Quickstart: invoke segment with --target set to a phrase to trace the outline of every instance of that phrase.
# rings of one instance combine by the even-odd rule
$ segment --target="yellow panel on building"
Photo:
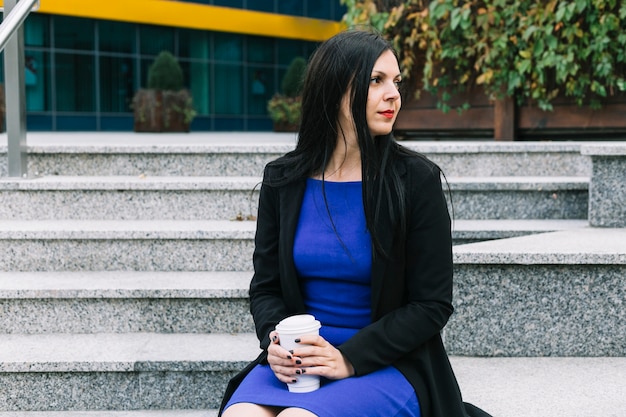
[[[43,13],[87,18],[122,21],[128,22],[224,32],[312,41],[322,41],[329,38],[343,29],[342,23],[333,21],[231,8],[178,1],[160,0],[43,0],[38,13]]]

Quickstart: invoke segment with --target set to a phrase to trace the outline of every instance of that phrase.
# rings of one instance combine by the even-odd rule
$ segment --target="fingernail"
[[[297,359],[299,360],[296,360],[296,364],[300,365],[302,363],[301,360]]]
[[[299,370],[294,371],[296,372],[296,374],[300,375],[301,373],[301,371]]]
[[[303,374],[307,371],[305,369],[301,369],[302,374]]]
[[[297,382],[297,379],[293,378],[295,379],[292,379],[292,382],[295,383]]]
[[[296,338],[298,339],[295,339],[295,343],[300,343],[301,339],[300,338]]]
[[[289,353],[293,354],[295,352],[293,350],[289,350]]]
[[[288,359],[292,359],[292,356],[290,355],[287,356]]]
[[[272,339],[273,343],[274,342],[277,340],[277,336],[273,336]]]

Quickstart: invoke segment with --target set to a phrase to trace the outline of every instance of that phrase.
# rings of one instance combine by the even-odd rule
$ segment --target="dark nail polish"
[[[277,336],[273,336],[272,339],[273,343],[274,342],[277,340]]]
[[[299,370],[294,371],[296,372],[296,374],[300,375],[301,373],[301,371]]]
[[[297,359],[299,360],[296,360],[296,364],[300,365],[301,364],[302,364],[301,360]]]
[[[302,374],[304,374],[306,371],[306,369],[301,369]]]
[[[295,343],[300,343],[301,339],[300,338],[296,338],[298,339],[295,339]]]
[[[289,350],[289,353],[293,354],[295,352],[293,350]]]
[[[287,356],[288,359],[292,359],[292,356],[290,355]]]
[[[297,382],[297,379],[292,379],[292,382],[295,383]]]

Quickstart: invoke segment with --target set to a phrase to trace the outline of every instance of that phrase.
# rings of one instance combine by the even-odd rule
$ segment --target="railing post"
[[[494,139],[497,141],[514,141],[516,138],[516,107],[514,99],[510,97],[506,97],[495,100],[494,107]]]
[[[8,140],[7,156],[8,160],[8,176],[13,177],[27,177],[27,171],[26,114],[25,93],[24,33],[22,24],[8,41],[4,50],[6,119],[6,125]],[[6,17],[17,4],[17,0],[4,0],[4,16]]]

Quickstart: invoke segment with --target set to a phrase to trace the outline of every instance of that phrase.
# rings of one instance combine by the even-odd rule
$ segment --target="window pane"
[[[219,61],[241,61],[243,54],[242,55],[243,36],[236,35],[216,33],[214,37],[215,47],[215,59]]]
[[[55,47],[63,49],[93,50],[95,45],[94,36],[94,24],[93,20],[70,17],[59,16],[55,16],[54,25]]]
[[[322,19],[332,19],[332,13],[331,11],[332,7],[331,2],[327,1],[313,0],[307,0],[307,17]]]
[[[162,51],[167,51],[175,55],[174,40],[174,29],[158,26],[139,26],[140,46],[140,53],[144,55],[157,55]]]
[[[83,112],[92,112],[96,110],[95,101],[95,72],[94,57],[90,55],[67,54],[57,53],[55,56],[56,72],[55,76],[56,94],[56,107],[58,111]]]
[[[26,110],[31,111],[49,111],[51,108],[51,101],[50,64],[49,53],[35,51],[25,50],[25,92]]]
[[[303,7],[304,1],[300,0],[279,0],[278,5],[278,13],[282,14],[298,16],[302,16],[304,11],[303,12]]]
[[[49,27],[50,17],[48,16],[31,13],[26,20],[24,24],[24,42],[25,46],[40,46],[45,47],[50,46],[49,39]]]
[[[106,21],[100,21],[98,26],[99,30],[99,49],[106,52],[129,53],[135,53],[135,25],[120,22]]]
[[[333,13],[332,20],[338,21],[342,20],[347,11],[347,6],[343,5],[339,2],[334,2],[334,8]]]
[[[148,82],[147,83],[149,70],[154,61],[153,59],[142,59],[140,62],[140,69],[139,67],[140,75],[140,84],[139,88],[147,88]]]
[[[188,85],[192,95],[195,108],[199,115],[208,115],[210,112],[210,96],[211,90],[210,83],[211,77],[210,66],[208,62],[183,62],[180,63],[184,73],[185,79],[185,84]]]
[[[181,29],[179,32],[179,56],[182,58],[188,58],[209,59],[210,55],[210,33],[203,31]]]
[[[221,6],[236,8],[243,8],[243,0],[214,0],[213,3],[214,5]]]
[[[278,65],[288,65],[295,57],[299,56],[303,56],[303,51],[302,42],[294,40],[288,40],[282,39],[277,41],[278,57]]]
[[[262,37],[254,37],[250,36],[252,37],[248,37],[247,49],[248,55],[247,53],[248,62],[253,63],[273,63],[274,53],[274,43],[273,39]]]
[[[222,65],[215,65],[215,96],[215,102],[214,113],[224,115],[228,114],[233,115],[241,114],[243,110],[242,101],[242,88],[243,83],[242,78],[242,70],[240,65]]]
[[[305,54],[306,57],[310,57],[315,51],[319,45],[319,43],[311,42],[304,42]]]
[[[247,8],[251,10],[261,11],[268,12],[273,12],[274,10],[274,0],[247,0]]]
[[[133,83],[134,65],[134,61],[129,58],[105,57],[101,57],[100,62],[100,69],[101,79],[100,84],[101,110],[104,112],[131,112],[130,106],[134,92]]]
[[[248,70],[248,113],[255,115],[263,115],[267,114],[267,102],[275,90],[273,73],[272,69],[260,67],[250,67]]]

